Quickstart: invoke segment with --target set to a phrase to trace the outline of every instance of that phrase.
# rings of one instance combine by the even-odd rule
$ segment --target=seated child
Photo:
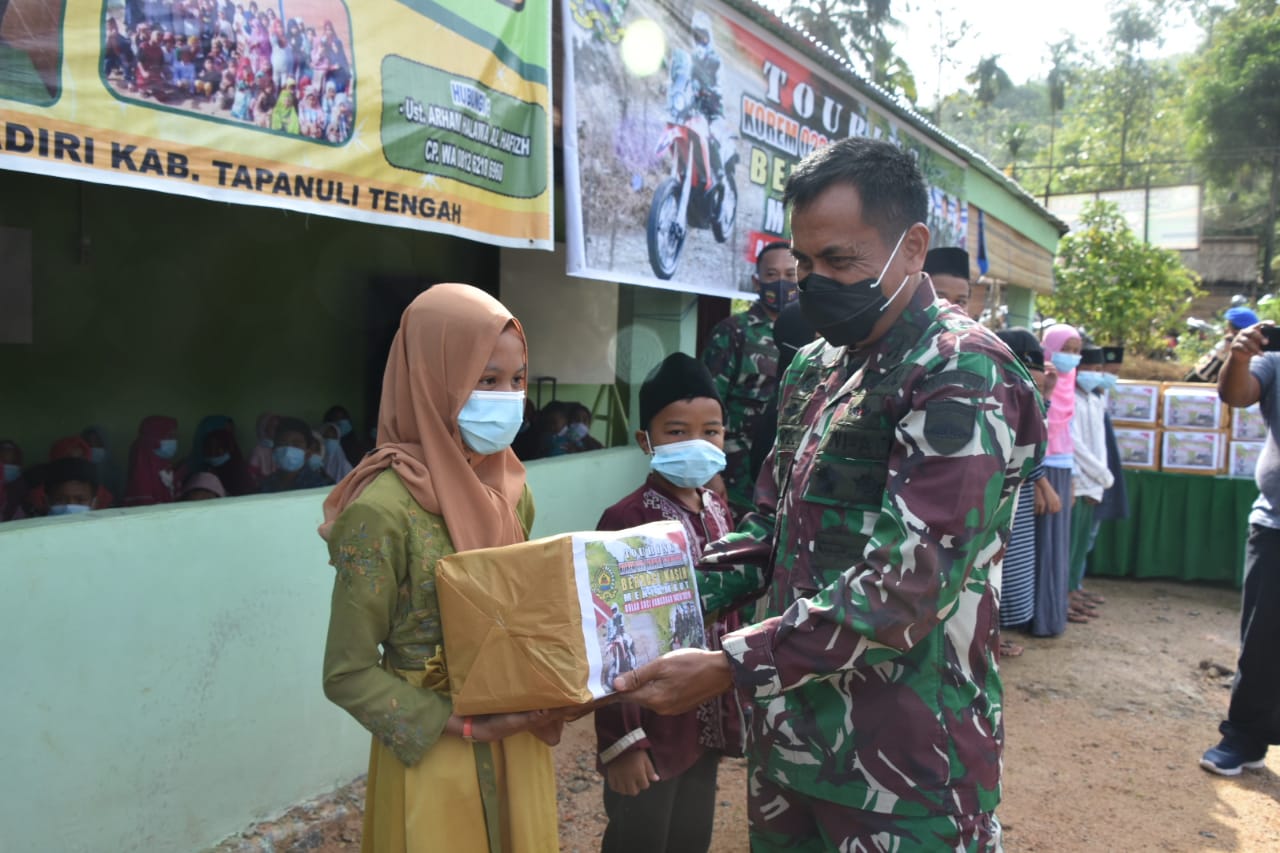
[[[323,463],[318,470],[307,464],[308,451],[313,448],[314,437],[309,426],[300,419],[282,416],[278,419],[273,440],[273,451],[274,471],[263,481],[262,492],[269,493],[315,488],[333,485],[333,480],[323,471]]]
[[[606,706],[594,712],[600,768],[605,777],[604,802],[609,821],[602,844],[603,853],[627,850],[677,853],[707,851],[712,836],[718,763],[721,755],[741,755],[744,726],[735,693],[731,691],[686,714],[663,717],[628,701]],[[697,359],[677,352],[665,360],[641,385],[639,400],[641,430],[635,435],[640,448],[651,456],[650,473],[644,485],[604,512],[597,529],[615,530],[663,519],[682,522],[695,555],[708,543],[732,532],[731,514],[726,500],[704,487],[724,466],[724,410],[711,375]],[[716,620],[709,616],[704,634],[708,649],[720,649],[720,637],[739,626],[736,613]]]
[[[51,462],[45,467],[44,486],[48,502],[48,516],[59,516],[83,513],[93,509],[99,486],[96,469],[88,459],[77,457],[65,457]]]
[[[568,435],[574,446],[574,451],[578,452],[603,449],[603,444],[589,434],[592,424],[592,412],[582,403],[570,403],[568,413]]]
[[[225,498],[227,495],[224,487],[217,475],[207,471],[202,471],[191,476],[185,483],[179,499],[184,502]]]

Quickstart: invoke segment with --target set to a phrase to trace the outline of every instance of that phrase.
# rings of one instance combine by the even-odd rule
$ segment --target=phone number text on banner
[[[368,0],[280,0],[249,6],[227,3],[175,4],[138,0],[14,0],[0,10],[0,168],[446,233],[504,246],[552,248],[552,200],[550,124],[550,0]]]

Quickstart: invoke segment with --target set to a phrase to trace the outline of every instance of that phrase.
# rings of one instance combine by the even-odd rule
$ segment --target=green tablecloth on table
[[[1125,470],[1130,508],[1129,519],[1102,523],[1089,564],[1089,573],[1099,576],[1178,579],[1230,583],[1238,588],[1242,582],[1249,510],[1259,491],[1252,479],[1246,479]]]

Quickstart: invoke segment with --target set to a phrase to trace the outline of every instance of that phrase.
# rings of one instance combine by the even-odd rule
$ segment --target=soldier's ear
[[[636,430],[635,437],[637,443],[644,452],[648,455],[652,452],[648,435],[646,430]]]
[[[928,227],[922,223],[914,223],[908,230],[904,237],[899,251],[905,262],[905,270],[908,275],[918,273],[922,270],[929,246],[931,236]]]

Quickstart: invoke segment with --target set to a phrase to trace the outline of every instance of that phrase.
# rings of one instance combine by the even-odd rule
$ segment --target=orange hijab
[[[377,430],[378,445],[336,486],[326,500],[320,535],[327,540],[334,521],[385,468],[392,467],[424,510],[442,516],[455,547],[459,551],[518,543],[526,538],[515,509],[525,488],[525,468],[509,448],[491,455],[478,455],[463,444],[457,424],[458,415],[481,377],[501,333],[510,325],[524,338],[520,324],[500,302],[477,288],[461,284],[438,284],[417,297],[404,312],[386,365]]]

